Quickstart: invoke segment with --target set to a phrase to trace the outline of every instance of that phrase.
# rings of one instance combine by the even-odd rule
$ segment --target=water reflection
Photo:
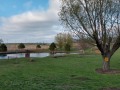
[[[0,57],[0,59],[5,59],[7,56],[7,54],[1,54]]]

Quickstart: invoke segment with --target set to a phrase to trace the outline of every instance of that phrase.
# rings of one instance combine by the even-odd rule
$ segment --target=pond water
[[[25,57],[25,53],[20,53],[16,54],[12,54],[2,55],[1,54],[0,59],[7,59],[10,58],[8,59],[13,58],[20,58]],[[40,58],[45,57],[49,56],[49,53],[30,53],[30,57],[42,57]]]
[[[15,54],[12,54],[0,55],[0,59],[6,59],[19,58],[25,57],[25,53],[19,53]],[[46,57],[51,55],[48,53],[30,53],[30,57],[40,57],[41,58]],[[61,55],[65,55],[65,53],[57,53],[54,55],[58,56]],[[77,53],[69,53],[72,54],[79,54]]]

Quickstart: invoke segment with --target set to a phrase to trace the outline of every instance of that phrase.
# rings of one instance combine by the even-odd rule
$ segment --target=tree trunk
[[[110,58],[108,57],[104,57],[103,60],[103,68],[102,66],[103,71],[109,71],[110,69]]]

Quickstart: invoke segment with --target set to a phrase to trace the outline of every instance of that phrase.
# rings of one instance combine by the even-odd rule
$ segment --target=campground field
[[[0,60],[0,90],[120,90],[120,74],[101,74],[96,72],[95,69],[103,67],[102,66],[102,59],[100,55],[67,55],[63,57],[53,58],[54,57],[37,58],[33,58],[33,60],[35,61],[31,62],[26,58],[15,59],[7,60]],[[114,69],[120,69],[120,50],[118,50],[112,58],[111,61],[111,68]],[[114,88],[112,89],[103,89],[105,88]]]

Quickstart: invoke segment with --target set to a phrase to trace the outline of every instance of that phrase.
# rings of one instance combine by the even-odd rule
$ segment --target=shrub
[[[37,48],[41,48],[41,46],[39,44],[35,47]]]
[[[23,43],[21,43],[18,45],[18,49],[22,49],[26,47],[25,46]]]
[[[54,51],[56,47],[56,45],[53,41],[53,43],[51,43],[49,47],[50,51]]]
[[[7,51],[7,46],[5,44],[1,44],[0,47],[0,51],[5,52],[3,51]]]

